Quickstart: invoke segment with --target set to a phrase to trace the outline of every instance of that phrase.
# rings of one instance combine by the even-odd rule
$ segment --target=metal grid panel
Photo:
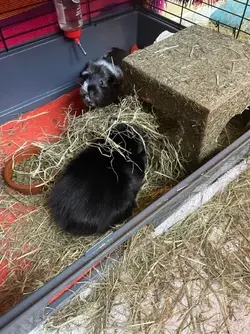
[[[137,3],[137,4],[157,13],[174,21],[178,24],[185,26],[192,24],[202,24],[202,21],[212,22],[219,31],[226,27],[236,39],[241,35],[250,36],[250,0],[227,0],[223,3],[213,0],[132,0],[81,0],[82,9],[85,26],[88,26],[104,18],[115,16],[115,12],[124,8],[128,8]],[[0,52],[5,52],[16,47],[53,35],[58,34],[60,31],[57,21],[53,0],[21,0],[13,5],[13,1],[9,1],[12,5],[0,5]],[[209,12],[216,12],[216,15],[210,15]],[[207,11],[203,8],[209,8]]]
[[[186,26],[194,24],[199,24],[204,25],[213,24],[213,27],[219,31],[231,34],[236,38],[241,36],[244,38],[248,38],[250,34],[250,0],[227,0],[223,1],[213,0],[169,0],[165,1],[159,0],[143,0],[144,7],[172,20],[181,25]]]
[[[53,0],[36,1],[36,5],[30,0],[22,0],[14,6],[13,5],[9,7],[0,6],[0,52],[6,52],[19,46],[24,45],[33,41],[42,39],[52,35],[58,34],[60,31],[57,21]],[[81,5],[85,27],[97,22],[102,19],[114,16],[117,11],[131,7],[133,0],[81,0]]]

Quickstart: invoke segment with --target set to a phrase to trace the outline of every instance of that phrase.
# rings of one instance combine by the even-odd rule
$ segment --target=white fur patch
[[[115,76],[118,78],[123,76],[122,73],[121,69],[117,66],[111,63],[104,59],[100,59],[95,63],[106,68]]]
[[[83,91],[86,93],[88,93],[88,84],[89,84],[88,80],[85,80],[82,86]]]

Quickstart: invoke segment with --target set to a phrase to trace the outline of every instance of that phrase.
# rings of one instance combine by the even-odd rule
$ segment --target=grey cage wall
[[[42,1],[39,6],[31,9],[19,8],[19,11],[26,9],[19,14],[0,20],[0,68],[1,78],[5,78],[0,83],[0,125],[16,117],[21,113],[28,111],[40,106],[73,89],[77,84],[78,74],[88,60],[99,57],[112,46],[129,49],[131,45],[138,42],[142,47],[151,43],[160,31],[164,29],[164,23],[157,23],[151,27],[141,18],[146,16],[138,16],[137,7],[137,1],[124,1],[120,0],[112,1],[94,0],[82,1],[82,8],[84,15],[84,29],[81,41],[87,51],[87,57],[83,56],[74,43],[65,39],[58,26],[53,1]],[[173,24],[174,29],[177,29],[178,24]],[[144,29],[140,27],[145,24]],[[145,40],[144,35],[148,35]]]
[[[250,35],[250,11],[249,0],[227,0],[223,6],[215,0],[170,0],[166,1],[158,0],[87,0],[82,0],[81,5],[84,16],[84,31],[81,41],[88,52],[84,58],[74,44],[70,41],[65,40],[58,26],[54,7],[53,0],[36,1],[32,0],[21,0],[16,5],[0,3],[0,72],[3,79],[0,83],[0,124],[4,123],[22,113],[38,107],[72,89],[76,86],[76,77],[85,62],[99,56],[109,48],[115,45],[118,47],[128,49],[133,43],[138,43],[141,48],[153,42],[159,32],[165,29],[164,24],[168,24],[170,28],[176,30],[194,23],[212,22],[218,30],[228,29],[235,38]],[[156,24],[148,25],[145,18],[150,15]]]

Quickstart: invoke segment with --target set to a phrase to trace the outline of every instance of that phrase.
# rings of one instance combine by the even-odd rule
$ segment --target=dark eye
[[[101,78],[99,82],[100,86],[104,86],[104,82]]]

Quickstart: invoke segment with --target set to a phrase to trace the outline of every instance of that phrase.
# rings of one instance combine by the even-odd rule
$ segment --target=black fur
[[[121,67],[122,59],[128,54],[126,51],[116,48],[114,48],[109,51],[101,58],[99,60],[93,61],[88,62],[83,69],[80,74],[81,85],[80,94],[85,105],[95,107],[103,107],[108,105],[112,103],[117,103],[122,88],[123,80],[123,73]],[[86,84],[84,88],[84,83]]]
[[[105,59],[111,63],[114,63],[114,65],[119,66],[121,69],[122,65],[122,61],[125,57],[129,55],[129,52],[126,51],[115,47],[112,47],[103,57],[103,59]]]
[[[56,224],[66,231],[76,235],[82,235],[99,234],[103,233],[113,226],[124,221],[131,216],[137,194],[141,186],[143,181],[146,162],[146,157],[144,147],[139,136],[128,126],[124,124],[120,124],[111,132],[110,137],[115,142],[128,151],[125,158],[119,153],[114,150],[112,156],[108,156],[110,152],[107,145],[103,139],[96,140],[93,144],[98,145],[103,145],[101,153],[98,147],[90,146],[85,149],[73,160],[67,166],[52,190],[49,197],[49,205],[51,212]]]

